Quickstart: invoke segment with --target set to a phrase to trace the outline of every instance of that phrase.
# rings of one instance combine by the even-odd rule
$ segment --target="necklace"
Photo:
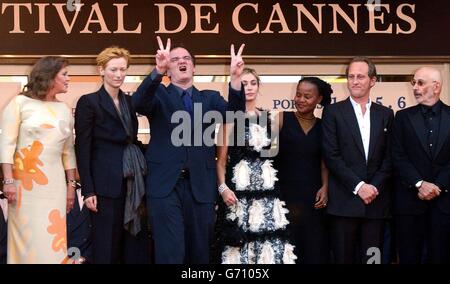
[[[299,112],[295,112],[296,117],[299,119],[305,120],[309,121],[316,120],[316,117],[314,115],[310,118],[305,117],[301,116]]]
[[[302,117],[298,112],[295,112],[295,115],[299,123],[305,134],[309,134],[307,133],[311,130],[315,123],[317,118],[314,116],[311,118]]]

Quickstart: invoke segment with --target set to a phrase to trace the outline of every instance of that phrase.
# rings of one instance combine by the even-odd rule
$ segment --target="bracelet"
[[[68,180],[68,184],[72,186],[72,187],[76,189],[77,187],[77,181],[75,180]]]
[[[228,190],[228,186],[224,183],[222,183],[218,188],[219,194],[222,194],[227,188]]]
[[[11,178],[6,178],[8,179],[3,179],[2,182],[3,186],[4,185],[14,184],[15,180]]]

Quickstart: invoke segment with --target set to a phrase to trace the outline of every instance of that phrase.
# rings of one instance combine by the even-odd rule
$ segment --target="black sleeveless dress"
[[[321,170],[322,153],[321,149],[322,139],[321,119],[318,119],[311,130],[306,135],[298,122],[294,112],[284,112],[283,125],[280,135],[280,146],[278,155],[276,159],[276,166],[279,171],[280,186],[281,196],[285,201],[290,212],[288,216],[291,222],[290,229],[295,247],[296,245],[295,253],[298,253],[299,258],[298,263],[306,264],[325,263],[329,263],[329,253],[327,219],[326,213],[324,209],[314,209],[316,194],[322,185]]]

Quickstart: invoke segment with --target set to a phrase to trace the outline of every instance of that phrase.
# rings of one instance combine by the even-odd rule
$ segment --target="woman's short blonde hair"
[[[131,59],[130,53],[127,49],[121,48],[117,46],[113,46],[106,48],[100,52],[96,59],[97,65],[102,67],[105,68],[107,64],[111,59],[118,58],[124,58],[127,62],[127,67],[129,67],[130,63],[130,57]]]

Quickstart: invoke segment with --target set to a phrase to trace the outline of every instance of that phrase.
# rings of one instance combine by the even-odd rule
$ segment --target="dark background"
[[[159,20],[158,9],[154,3],[176,3],[183,6],[188,14],[188,24],[182,32],[175,34],[159,34],[165,41],[169,36],[174,44],[187,46],[195,55],[229,55],[229,45],[246,43],[245,55],[270,57],[283,56],[352,56],[356,55],[379,56],[450,56],[450,0],[381,0],[381,4],[390,4],[390,13],[383,9],[385,20],[384,25],[377,21],[377,29],[384,30],[392,23],[393,34],[365,34],[369,24],[368,12],[364,5],[368,1],[360,0],[341,1],[337,0],[277,0],[250,0],[246,1],[222,0],[181,1],[177,0],[152,1],[148,0],[117,1],[107,0],[98,1],[88,0],[81,0],[85,5],[80,12],[71,34],[66,34],[55,8],[50,4],[46,9],[46,26],[51,34],[34,34],[38,27],[38,9],[33,3],[66,3],[67,1],[40,0],[36,1],[10,0],[0,1],[0,5],[7,3],[32,3],[32,15],[24,8],[20,9],[22,35],[9,33],[13,28],[13,8],[9,7],[0,14],[0,55],[45,55],[54,54],[83,56],[96,54],[104,48],[111,45],[118,45],[129,49],[134,55],[153,56],[157,50],[156,33]],[[282,25],[273,24],[271,29],[276,31],[271,34],[241,34],[236,31],[232,23],[232,12],[242,2],[251,3],[258,3],[258,14],[251,8],[242,9],[241,24],[245,29],[253,29],[257,22],[263,31],[270,18],[273,4],[279,3],[291,31],[297,30],[297,9],[291,4],[303,4],[315,17],[318,11],[312,4],[338,4],[353,19],[353,10],[348,4],[362,4],[358,9],[358,34],[354,33],[345,21],[338,16],[338,25],[343,34],[331,34],[333,20],[331,7],[327,5],[323,9],[323,30],[321,35],[304,15],[302,25],[307,34],[278,33]],[[91,24],[92,34],[80,34],[87,22],[93,4],[98,3],[109,30],[113,31],[117,29],[117,21],[116,8],[113,3],[130,3],[125,9],[125,28],[134,30],[140,21],[142,25],[142,34],[98,34],[99,24]],[[194,7],[190,3],[216,3],[217,7],[216,13],[210,15],[213,24],[209,25],[203,22],[204,28],[212,29],[219,22],[219,34],[191,34],[195,24]],[[415,4],[415,14],[411,16],[416,20],[417,30],[412,34],[395,34],[398,22],[406,31],[410,26],[396,16],[396,8],[404,3]],[[166,27],[175,28],[179,22],[179,13],[171,7],[166,14]],[[75,12],[64,11],[70,23]],[[404,12],[411,17],[410,8],[405,8]]]

